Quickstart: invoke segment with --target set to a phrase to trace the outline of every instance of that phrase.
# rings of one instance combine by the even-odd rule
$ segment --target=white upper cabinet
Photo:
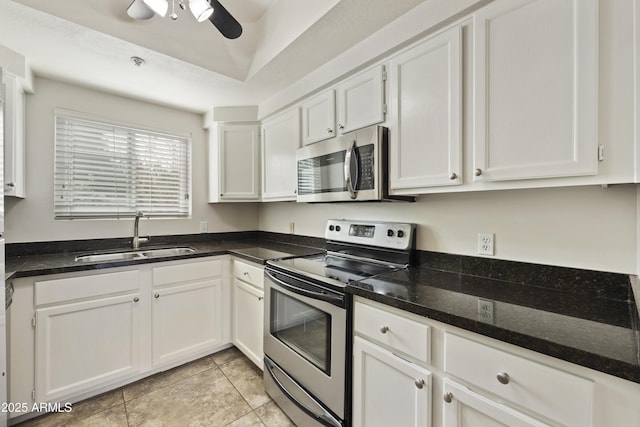
[[[474,180],[492,181],[592,175],[597,174],[598,158],[598,80],[598,8],[596,0],[499,0],[478,10],[474,15],[474,112],[473,127],[474,149]]]
[[[365,71],[346,80],[333,89],[321,93],[309,99],[302,103],[302,143],[306,145],[384,121],[385,117],[384,85],[385,75],[384,67],[380,65]]]
[[[209,197],[209,202],[242,201],[258,201],[260,197],[260,155],[259,124],[228,124],[217,125],[217,133],[214,126],[210,131],[210,143],[209,152],[210,156]]]
[[[385,115],[384,90],[384,75],[385,71],[383,66],[378,66],[352,77],[340,84],[336,87],[337,109],[337,129],[339,134],[345,133],[384,121]]]
[[[20,82],[16,76],[6,72],[0,72],[5,89],[4,122],[4,195],[22,198],[25,198],[25,94]]]
[[[294,108],[273,118],[266,120],[262,123],[262,201],[272,201],[295,200],[297,189],[297,175],[295,155],[297,150],[300,146],[300,108]]]
[[[335,128],[335,94],[334,90],[329,90],[313,97],[302,104],[303,144],[305,145],[331,138],[336,135]]]
[[[461,28],[456,26],[392,58],[389,69],[389,101],[391,109],[390,132],[390,189],[411,190],[419,194],[421,188],[436,186],[457,185],[462,184],[462,133],[461,129],[462,87]]]

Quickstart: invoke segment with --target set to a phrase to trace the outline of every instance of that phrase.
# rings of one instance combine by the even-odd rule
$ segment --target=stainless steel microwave
[[[414,197],[400,196],[388,196],[388,128],[380,126],[373,126],[347,133],[341,136],[306,146],[297,150],[296,154],[298,183],[297,188],[297,202],[385,201],[401,200],[406,201],[414,201]]]

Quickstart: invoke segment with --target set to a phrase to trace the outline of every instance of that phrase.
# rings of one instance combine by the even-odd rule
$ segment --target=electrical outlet
[[[477,253],[481,255],[494,255],[494,233],[478,233],[478,246]]]
[[[482,299],[478,299],[478,321],[490,324],[494,324],[494,301]]]
[[[208,231],[208,222],[206,221],[201,221],[200,224],[200,233],[207,233]]]

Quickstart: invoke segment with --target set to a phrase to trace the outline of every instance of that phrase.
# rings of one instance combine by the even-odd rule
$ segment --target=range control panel
[[[384,248],[403,250],[407,250],[412,248],[416,225],[409,223],[387,222],[380,222],[349,220],[328,220],[325,232],[325,239],[341,242],[360,244]]]

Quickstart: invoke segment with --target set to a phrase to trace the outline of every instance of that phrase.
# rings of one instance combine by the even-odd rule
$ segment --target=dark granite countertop
[[[640,319],[628,275],[428,252],[421,252],[416,266],[352,283],[346,289],[350,293],[489,337],[632,381],[640,384]],[[228,254],[261,264],[268,260],[310,255],[324,251],[324,239],[259,232],[240,232],[199,235],[153,237],[153,244],[145,247],[187,246],[196,250],[193,254],[167,257],[96,263],[75,262],[75,256],[118,250],[130,250],[130,239],[112,239],[69,242],[52,242],[7,245],[6,277],[22,277],[71,272]],[[483,322],[478,320],[478,299],[490,300],[493,307],[493,321]]]
[[[325,248],[318,246],[309,246],[296,243],[274,241],[267,238],[239,238],[226,240],[220,239],[213,239],[209,241],[187,241],[181,240],[174,245],[163,242],[153,245],[141,247],[141,249],[164,248],[174,246],[189,247],[195,249],[194,253],[174,256],[88,263],[75,261],[77,256],[121,251],[131,251],[130,246],[118,245],[122,242],[116,242],[114,246],[97,250],[84,250],[80,247],[68,246],[61,247],[60,252],[50,253],[26,253],[9,255],[6,259],[5,270],[5,280],[13,278],[91,270],[193,258],[229,254],[263,265],[268,260],[309,255],[322,252]]]
[[[440,259],[425,260],[417,266],[352,283],[347,287],[350,293],[429,318],[541,353],[629,380],[640,384],[640,320],[628,275],[492,260],[484,262],[481,258],[447,256],[450,260],[458,258],[453,265]],[[478,314],[478,299],[488,300],[493,306],[493,321],[480,321]]]

